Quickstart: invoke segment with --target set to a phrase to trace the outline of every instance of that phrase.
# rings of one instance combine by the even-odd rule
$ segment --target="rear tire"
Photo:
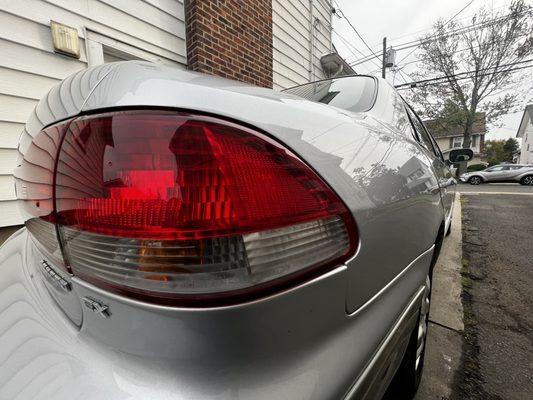
[[[533,186],[533,175],[527,175],[520,180],[520,184],[528,186]]]
[[[398,369],[387,391],[385,398],[397,400],[410,400],[414,398],[416,394],[421,381],[423,371],[429,318],[429,312],[431,293],[431,282],[429,274],[426,279],[426,289],[424,293],[416,326],[411,335],[406,352]]]
[[[472,185],[478,185],[482,183],[482,181],[481,177],[477,176],[472,176],[474,177],[469,178],[468,182]]]

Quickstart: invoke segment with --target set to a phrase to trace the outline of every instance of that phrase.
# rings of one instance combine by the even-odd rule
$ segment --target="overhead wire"
[[[380,57],[376,55],[376,54],[368,44],[367,42],[355,27],[350,20],[344,13],[335,0],[334,1],[336,5],[336,11],[349,25],[356,34],[357,36],[363,43],[370,52],[377,57]]]
[[[446,22],[445,21],[444,26],[448,25],[450,23],[459,15],[472,4],[475,0],[472,0],[467,4],[453,16]],[[407,58],[416,51],[417,48],[423,44],[421,43],[416,47],[398,62],[398,64],[400,64]]]
[[[484,27],[506,19],[515,14],[507,14],[502,16],[483,22],[458,28],[458,29],[447,32],[441,35],[434,36],[429,39],[419,39],[412,41],[410,41],[395,45],[395,50],[400,51],[415,47],[415,49],[397,63],[399,64],[415,51],[417,48],[426,43],[437,40],[443,37],[453,36],[464,33]],[[371,59],[376,58],[375,52],[371,54],[368,54],[364,57],[348,63],[352,66],[356,66],[369,61]],[[531,13],[531,10],[527,10],[523,13]],[[451,19],[446,22],[446,24],[450,24]]]
[[[355,56],[355,52],[353,50],[361,54],[364,54],[352,44],[345,38],[341,35],[336,30],[332,28],[332,32],[344,43],[347,48],[349,52]],[[373,64],[377,66],[379,65],[374,61]],[[378,67],[381,68],[381,66]]]
[[[457,74],[448,75],[416,81],[408,82],[407,83],[394,86],[398,89],[402,89],[408,86],[413,88],[416,87],[424,87],[430,84],[436,84],[447,83],[449,78],[456,78],[455,80],[471,79],[471,74],[476,74],[477,77],[487,76],[493,74],[510,72],[533,67],[533,64],[531,65],[514,68],[503,69],[498,71],[499,68],[513,67],[524,63],[533,62],[533,58],[525,60],[517,61],[513,63],[503,64],[476,70],[466,71],[455,73]],[[485,72],[490,71],[484,74],[479,74],[479,72]],[[421,84],[424,86],[419,86]]]

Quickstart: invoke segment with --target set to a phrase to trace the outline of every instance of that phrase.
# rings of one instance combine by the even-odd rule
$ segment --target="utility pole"
[[[385,36],[383,39],[383,44],[382,63],[382,78],[386,78],[386,69],[387,59],[386,61],[387,53],[387,47],[386,49],[387,43],[387,39]]]

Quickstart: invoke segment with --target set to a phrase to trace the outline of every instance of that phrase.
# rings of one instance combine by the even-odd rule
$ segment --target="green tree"
[[[484,153],[486,161],[491,165],[499,164],[503,162],[512,162],[514,152],[519,148],[518,142],[514,138],[510,138],[506,141],[502,140],[486,141],[485,146]]]
[[[508,138],[504,145],[504,150],[508,156],[507,162],[508,161],[510,162],[513,161],[513,156],[518,150],[520,146],[519,145],[518,141],[514,138]]]
[[[533,51],[533,34],[532,7],[521,0],[512,0],[508,10],[493,12],[483,7],[467,22],[447,22],[440,20],[434,26],[433,33],[421,38],[418,73],[412,74],[417,81],[436,77],[443,78],[435,82],[421,82],[411,91],[410,100],[416,104],[425,117],[438,120],[445,124],[460,124],[463,130],[464,140],[464,147],[470,147],[472,131],[476,112],[485,111],[488,123],[497,121],[501,116],[506,114],[524,98],[524,93],[517,89],[522,86],[529,91],[530,85],[521,85],[528,77],[520,72],[529,60]],[[510,92],[511,87],[517,90]]]

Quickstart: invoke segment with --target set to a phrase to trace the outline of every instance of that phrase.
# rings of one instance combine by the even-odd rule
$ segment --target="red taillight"
[[[172,112],[154,111],[134,111],[110,113],[78,118],[70,123],[58,155],[55,182],[55,215],[66,261],[74,274],[96,285],[124,294],[160,303],[189,302],[228,299],[243,295],[258,295],[267,290],[284,286],[343,261],[354,253],[356,245],[355,225],[347,208],[323,181],[291,152],[261,133],[217,118]]]

